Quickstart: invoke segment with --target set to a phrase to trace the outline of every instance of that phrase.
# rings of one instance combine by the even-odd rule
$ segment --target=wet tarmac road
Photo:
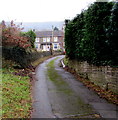
[[[59,65],[60,60],[65,56],[61,55],[47,60],[38,66],[36,69],[35,83],[33,85],[33,107],[32,118],[63,118],[67,116],[76,115],[84,116],[88,118],[93,117],[92,115],[99,114],[100,114],[101,117],[106,118],[117,118],[117,107],[113,104],[108,103],[107,101],[101,98],[92,91],[88,89],[71,74],[63,69]]]

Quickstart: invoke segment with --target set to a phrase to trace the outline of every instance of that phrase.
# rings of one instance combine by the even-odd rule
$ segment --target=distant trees
[[[58,30],[57,31],[59,30],[56,26],[54,29],[54,31]]]
[[[76,59],[82,61],[87,61],[90,63],[98,65],[118,65],[118,49],[117,45],[118,35],[118,3],[110,2],[96,2],[93,4],[91,4],[87,10],[82,11],[82,13],[77,15],[74,19],[68,22],[65,29],[65,47],[67,56],[71,59]]]

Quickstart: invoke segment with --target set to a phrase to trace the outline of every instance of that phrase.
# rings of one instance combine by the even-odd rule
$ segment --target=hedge
[[[19,64],[21,68],[24,68],[32,64],[30,63],[42,57],[48,56],[52,54],[49,52],[36,52],[38,51],[34,52],[27,52],[24,48],[16,47],[9,47],[5,48],[7,47],[2,47],[2,56],[6,59],[12,60]]]
[[[81,14],[79,14],[72,20],[67,23],[65,30],[65,47],[67,56],[71,59],[76,59],[80,61],[86,61],[89,63],[91,63],[97,65],[118,65],[118,49],[117,45],[118,35],[118,2],[95,2],[89,6],[87,10],[82,11]]]

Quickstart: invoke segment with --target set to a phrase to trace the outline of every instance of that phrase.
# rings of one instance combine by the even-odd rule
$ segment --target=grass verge
[[[8,61],[5,61],[5,66],[3,62],[2,75],[2,118],[30,118],[30,115],[31,103],[32,105],[31,100],[30,85],[30,81],[28,76],[17,76],[13,74],[13,72],[17,71],[10,66],[6,66],[8,65],[11,65],[12,63]]]

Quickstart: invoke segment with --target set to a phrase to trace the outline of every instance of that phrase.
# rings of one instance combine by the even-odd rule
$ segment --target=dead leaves
[[[12,89],[8,88],[6,88],[6,87],[1,90],[3,91],[10,91]]]
[[[22,69],[17,69],[16,72],[13,72],[14,75],[23,76],[29,76],[32,80],[32,73],[35,72],[35,66],[34,68],[31,64],[31,66],[26,67],[28,68]]]
[[[84,118],[101,118],[101,116],[99,114],[95,113],[91,113],[87,114],[82,114],[70,115],[65,116],[64,118],[71,118],[69,119],[73,118],[75,119]]]
[[[66,67],[65,70],[73,74],[75,74],[73,75],[77,77],[76,78],[80,81],[89,89],[91,89],[97,93],[101,98],[104,98],[110,102],[118,105],[118,95],[114,94],[112,91],[108,90],[108,91],[104,89],[100,88],[100,86],[96,85],[92,82],[87,79],[85,79],[79,76],[75,71],[76,70],[72,70],[72,68]]]

